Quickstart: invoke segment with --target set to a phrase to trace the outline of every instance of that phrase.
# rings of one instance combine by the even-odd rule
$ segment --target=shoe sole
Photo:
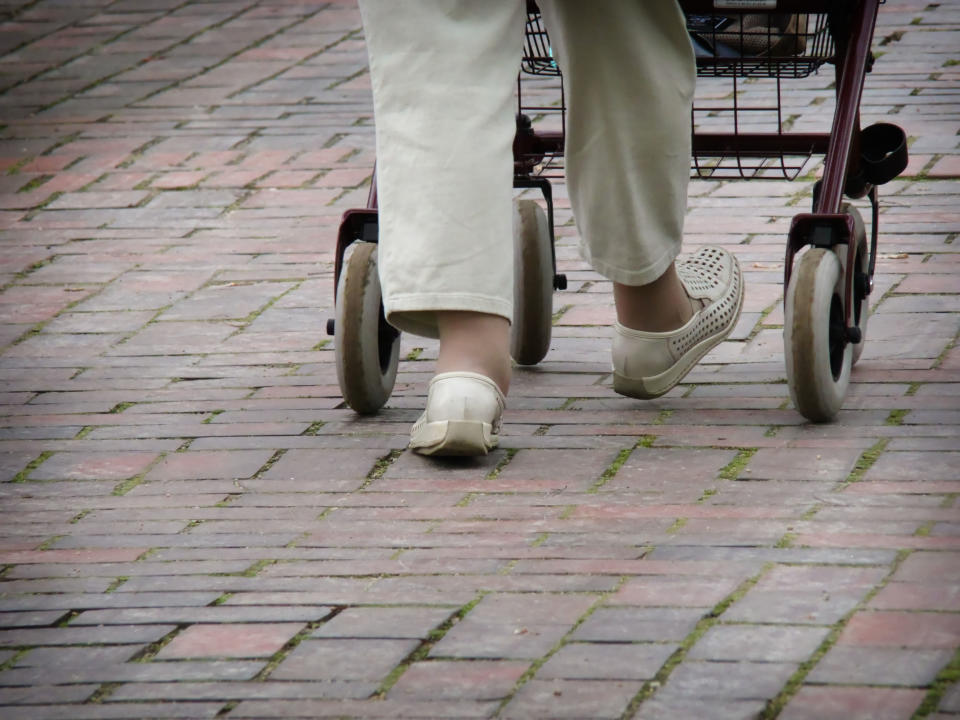
[[[654,399],[663,395],[677,385],[707,353],[725,339],[736,325],[741,313],[744,296],[741,279],[741,290],[732,320],[719,334],[708,337],[690,349],[672,366],[660,374],[643,378],[630,378],[614,371],[613,388],[618,394],[639,399]]]
[[[466,420],[428,422],[422,426],[411,439],[410,448],[418,454],[444,456],[470,456],[485,455],[498,444],[498,436],[493,434],[491,423]]]

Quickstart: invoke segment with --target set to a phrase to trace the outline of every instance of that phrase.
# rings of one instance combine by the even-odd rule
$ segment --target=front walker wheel
[[[839,411],[848,389],[853,352],[852,345],[846,341],[843,302],[843,274],[840,260],[832,250],[813,248],[805,252],[790,280],[785,301],[784,346],[787,374],[791,398],[799,412],[812,422],[830,421]]]

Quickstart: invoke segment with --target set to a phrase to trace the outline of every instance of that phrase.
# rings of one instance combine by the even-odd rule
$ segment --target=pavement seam
[[[555,654],[568,644],[568,640],[581,625],[600,608],[603,603],[623,586],[627,580],[627,576],[621,576],[613,588],[599,595],[596,600],[573,624],[570,628],[555,644],[552,648],[539,658],[534,659],[532,663],[516,682],[509,694],[503,698],[491,717],[496,718],[502,713],[517,694]]]
[[[901,550],[897,554],[888,572],[879,582],[866,592],[859,602],[833,625],[827,635],[810,657],[800,665],[787,681],[779,693],[768,701],[758,720],[773,720],[778,717],[790,700],[802,687],[807,676],[827,653],[837,642],[844,629],[855,614],[865,609],[867,605],[889,582],[906,558],[915,551],[909,550]]]
[[[644,702],[654,695],[667,681],[675,668],[683,662],[690,650],[710,628],[717,624],[721,615],[735,602],[741,598],[758,583],[762,576],[773,567],[775,563],[767,563],[759,572],[743,581],[735,589],[712,608],[699,620],[693,630],[680,642],[680,646],[665,662],[650,680],[646,681],[641,689],[630,701],[620,716],[620,720],[629,720],[635,716]]]
[[[451,628],[462,620],[488,593],[481,590],[471,601],[450,614],[447,619],[428,633],[427,637],[422,639],[419,645],[404,658],[387,676],[373,693],[372,697],[376,699],[383,699],[411,665],[419,661],[426,660],[431,650],[447,633]]]

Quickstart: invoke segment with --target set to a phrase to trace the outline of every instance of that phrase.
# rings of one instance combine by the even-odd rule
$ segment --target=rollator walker
[[[794,215],[788,234],[784,265],[784,349],[790,394],[797,411],[813,422],[834,419],[847,395],[851,370],[863,352],[877,255],[879,215],[878,187],[898,176],[908,166],[906,133],[896,125],[881,122],[861,129],[859,104],[866,76],[874,63],[870,47],[881,0],[680,0],[697,57],[698,83],[733,84],[693,107],[693,177],[717,179],[796,179],[814,156],[823,156],[822,175],[813,188],[812,212]],[[528,2],[524,56],[518,81],[518,121],[514,143],[515,189],[539,189],[545,202],[518,198],[514,207],[515,315],[511,331],[511,354],[519,365],[534,365],[544,358],[550,346],[553,291],[566,289],[566,276],[557,273],[551,180],[563,178],[564,102],[559,70],[551,55],[549,40],[534,2]],[[346,211],[339,229],[335,259],[335,319],[328,320],[327,333],[334,336],[338,379],[345,402],[359,414],[374,413],[387,402],[394,386],[399,362],[400,333],[385,321],[377,272],[377,188],[374,174],[366,208]],[[791,132],[792,117],[784,117],[784,85],[809,76],[825,65],[835,66],[835,104],[829,132]],[[844,199],[868,198],[871,206],[870,239],[859,211]],[[531,103],[552,80],[560,99],[552,103]]]

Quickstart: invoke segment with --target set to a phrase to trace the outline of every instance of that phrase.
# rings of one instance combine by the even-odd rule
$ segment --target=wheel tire
[[[845,203],[840,210],[851,215],[854,221],[854,239],[857,247],[855,263],[855,272],[868,276],[869,270],[869,245],[867,240],[865,228],[861,215],[855,207]],[[864,292],[858,292],[855,285],[854,294],[853,324],[861,330],[861,341],[852,345],[852,364],[856,365],[865,347],[869,314],[869,296]],[[838,245],[833,251],[838,255],[845,275],[847,257],[847,245]]]
[[[381,291],[377,269],[377,244],[368,242],[356,242],[352,252],[342,268],[337,291],[335,322],[335,354],[337,374],[343,397],[347,404],[359,414],[370,414],[376,412],[387,402],[394,387],[399,359],[400,333],[385,322],[382,304]]]
[[[843,341],[843,276],[840,260],[834,252],[820,248],[813,248],[804,253],[790,280],[785,303],[784,346],[789,389],[794,405],[800,413],[813,422],[830,421],[840,409],[848,388],[853,353],[852,345]]]
[[[518,365],[536,365],[546,356],[550,345],[552,325],[552,304],[554,271],[549,223],[545,212],[535,201],[522,199],[515,203],[513,228],[514,238],[514,316],[511,331],[511,355]]]

